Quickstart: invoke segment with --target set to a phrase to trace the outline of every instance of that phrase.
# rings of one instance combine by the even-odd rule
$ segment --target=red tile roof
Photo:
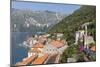
[[[27,65],[34,60],[34,59],[38,56],[34,55],[30,57],[25,59],[25,60],[16,64],[16,66]]]
[[[65,44],[61,42],[63,41],[59,41],[53,40],[49,43],[52,45],[58,48],[62,47],[62,46]]]
[[[43,48],[45,46],[41,43],[37,43],[32,47],[35,48]]]
[[[45,56],[39,57],[32,62],[32,65],[37,64],[43,64],[48,57],[50,55],[47,54],[43,55]]]
[[[36,52],[40,53],[42,51],[37,48],[31,48],[33,49],[29,50],[29,52]]]

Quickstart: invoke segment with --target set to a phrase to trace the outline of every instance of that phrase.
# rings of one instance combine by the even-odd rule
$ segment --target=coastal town
[[[56,33],[53,35],[57,35],[58,38],[54,40],[55,39],[50,39],[49,36],[50,38],[50,34],[48,34],[37,36],[37,35],[33,37],[31,37],[26,41],[29,43],[30,49],[28,52],[28,57],[23,59],[23,61],[21,62],[19,62],[15,65],[26,65],[30,64],[31,65],[40,64],[55,63],[59,63],[60,56],[63,52],[68,46],[67,47],[67,42],[65,40],[61,39],[60,38],[64,35],[60,33]]]
[[[65,50],[70,47],[67,41],[63,38],[64,34],[59,32],[54,32],[56,33],[48,33],[39,35],[35,35],[31,37],[28,38],[27,41],[24,42],[27,43],[30,48],[27,54],[28,56],[24,58],[20,61],[15,64],[17,66],[23,66],[30,65],[49,64],[56,64],[60,63],[61,57]],[[86,55],[82,58],[84,58],[84,61],[95,61],[90,59],[96,56],[96,44],[93,38],[93,36],[88,35],[87,26],[91,23],[86,23],[84,24],[80,27],[84,27],[84,29],[76,31],[75,32],[75,41],[74,45],[78,45],[78,47],[76,47],[80,49],[77,49],[79,52],[79,53],[83,53]],[[78,57],[70,57],[66,58],[66,63],[77,62],[78,62],[80,58],[81,61],[80,57],[76,56]]]
[[[11,37],[10,35],[11,42],[10,64],[12,66],[19,66],[17,67],[24,66],[45,65],[54,64],[64,64],[71,63],[90,62],[95,62],[96,60],[96,37],[96,6],[94,5],[90,5],[74,4],[70,4],[50,3],[32,2],[28,2],[12,1],[11,4],[11,25],[10,29]]]

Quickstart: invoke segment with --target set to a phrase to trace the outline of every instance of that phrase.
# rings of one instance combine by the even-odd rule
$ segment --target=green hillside
[[[95,30],[96,16],[96,6],[81,6],[81,7],[70,15],[66,17],[53,27],[48,31],[48,33],[59,32],[64,33],[64,37],[62,38],[66,39],[69,44],[74,43],[74,39],[75,41],[74,36],[75,31],[79,29],[80,28],[80,24],[81,25],[88,22],[93,22],[91,26],[89,27],[89,31],[91,35],[95,36]]]

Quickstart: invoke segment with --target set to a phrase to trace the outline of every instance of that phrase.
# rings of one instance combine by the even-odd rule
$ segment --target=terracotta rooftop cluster
[[[50,56],[50,55],[43,52],[42,49],[43,49],[46,44],[47,46],[47,44],[43,42],[47,42],[54,47],[59,48],[64,46],[64,40],[53,40],[52,38],[52,40],[48,42],[48,37],[44,36],[40,36],[42,37],[38,37],[37,40],[38,42],[34,44],[33,45],[29,51],[27,52],[31,55],[29,56],[28,57],[23,59],[23,61],[17,63],[16,66],[21,65],[31,65],[40,64],[44,64],[47,59],[50,58],[51,58],[52,61],[52,58],[54,62],[57,60],[56,57],[58,58],[58,55],[54,55]],[[33,39],[35,38],[30,38]],[[32,52],[32,56],[31,54]],[[55,61],[54,59],[55,57]],[[53,57],[54,57],[54,58],[53,59]]]

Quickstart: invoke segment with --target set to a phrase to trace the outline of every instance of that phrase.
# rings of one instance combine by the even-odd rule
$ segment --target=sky
[[[11,7],[17,9],[30,9],[36,11],[42,11],[46,10],[55,12],[59,12],[65,14],[70,14],[74,11],[80,8],[80,5],[76,5],[66,4],[60,4],[46,3],[32,2],[24,2],[14,1],[13,0],[12,5]]]

